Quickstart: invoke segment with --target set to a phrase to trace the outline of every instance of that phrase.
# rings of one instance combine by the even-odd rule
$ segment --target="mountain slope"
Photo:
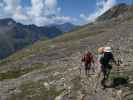
[[[3,58],[4,58],[16,51],[22,48],[23,48],[28,45],[32,44],[38,40],[42,39],[46,39],[53,38],[59,35],[63,34],[62,31],[61,31],[55,27],[38,27],[34,25],[23,25],[19,23],[16,23],[14,20],[10,19],[0,19],[0,47],[1,47],[0,50],[0,59]]]
[[[0,99],[3,100],[62,100],[116,100],[120,100],[121,98],[125,100],[133,100],[133,70],[132,66],[133,64],[132,59],[133,61],[132,53],[133,55],[133,47],[132,43],[133,39],[133,16],[132,18],[121,21],[118,23],[115,21],[98,22],[91,24],[89,24],[79,29],[56,38],[51,40],[45,41],[41,41],[36,43],[32,46],[24,49],[1,61],[0,64]],[[87,49],[91,50],[96,56],[96,51],[98,47],[103,46],[108,46],[108,45],[113,47],[113,50],[116,58],[119,58],[119,55],[124,60],[122,65],[118,67],[119,66],[113,66],[113,68],[109,78],[112,83],[111,87],[104,90],[101,89],[100,81],[101,77],[97,80],[95,74],[89,77],[85,77],[82,71],[81,76],[79,72],[79,67],[82,67],[80,61],[82,53]],[[98,85],[95,92],[95,86],[96,82]],[[123,82],[118,80],[127,80]],[[83,67],[82,70],[83,71]]]

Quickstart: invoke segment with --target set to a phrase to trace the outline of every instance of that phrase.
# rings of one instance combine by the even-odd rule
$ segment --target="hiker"
[[[99,77],[100,77],[101,71],[101,66],[102,66],[100,62],[100,59],[103,57],[104,53],[104,47],[100,47],[99,49],[98,47],[98,52],[96,64],[97,64],[98,68],[97,72],[98,76]]]
[[[95,81],[96,81],[94,85],[95,91],[96,92],[97,87],[99,83],[99,79],[101,75],[102,69],[101,71],[101,66],[102,66],[100,62],[100,59],[103,57],[104,53],[104,47],[100,47],[99,49],[98,47],[97,54],[98,52],[96,63],[97,64],[96,77]]]
[[[90,51],[86,51],[84,55],[82,57],[81,61],[84,62],[85,71],[86,77],[88,75],[91,68],[94,70],[92,71],[94,72],[95,71],[94,68],[92,68],[92,64],[93,63],[94,65],[94,61],[92,53]]]
[[[103,74],[103,80],[101,82],[102,85],[105,89],[105,81],[107,80],[111,70],[112,69],[112,65],[110,63],[111,61],[115,63],[116,65],[116,62],[113,56],[111,47],[104,47],[103,51],[103,55],[100,60],[101,66],[101,71]]]

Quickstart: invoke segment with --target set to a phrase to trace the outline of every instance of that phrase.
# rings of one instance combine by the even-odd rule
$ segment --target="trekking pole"
[[[121,68],[119,68],[123,62],[122,63],[122,59],[120,51],[118,52],[119,54],[117,62],[118,69],[117,69],[119,73],[120,69]]]
[[[82,68],[81,70],[82,64],[82,63],[81,61],[79,68],[79,72],[81,77],[81,72]]]
[[[117,72],[121,71],[120,70],[119,68],[120,64],[120,59],[118,57],[117,64]]]

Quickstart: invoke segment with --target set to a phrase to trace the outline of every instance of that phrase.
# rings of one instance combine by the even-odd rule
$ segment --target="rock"
[[[133,81],[130,81],[129,84],[133,84]]]
[[[118,90],[117,93],[117,97],[118,95],[119,100],[122,100],[122,90]]]
[[[43,83],[43,84],[47,90],[50,90],[50,85],[46,82]]]
[[[62,96],[58,96],[54,99],[57,100],[62,100]]]
[[[56,76],[60,74],[59,72],[56,72],[52,75],[55,76]]]

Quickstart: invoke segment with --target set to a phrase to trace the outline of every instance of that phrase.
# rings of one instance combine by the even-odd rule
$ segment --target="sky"
[[[18,22],[22,23],[23,24],[34,24],[38,26],[44,26],[54,24],[60,24],[68,22],[75,24],[84,24],[95,21],[96,18],[101,15],[109,9],[118,4],[121,3],[133,4],[133,0],[0,0],[0,18],[11,18]]]

